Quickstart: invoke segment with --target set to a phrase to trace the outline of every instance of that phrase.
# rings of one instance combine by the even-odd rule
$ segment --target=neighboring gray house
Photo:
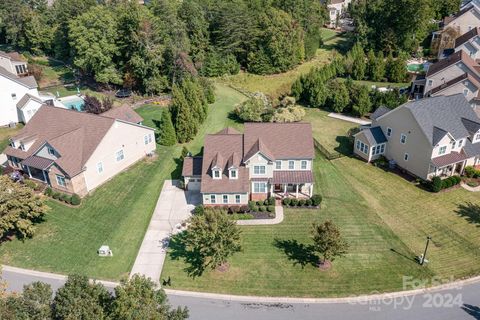
[[[446,177],[456,174],[462,174],[466,165],[480,165],[480,120],[462,94],[427,98],[414,102],[409,102],[397,108],[379,115],[374,119],[370,128],[365,128],[355,135],[354,153],[367,161],[371,161],[383,156],[392,161],[399,167],[414,175],[426,180],[430,179],[434,176]]]

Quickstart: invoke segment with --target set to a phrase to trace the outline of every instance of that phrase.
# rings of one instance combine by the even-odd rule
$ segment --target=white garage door
[[[195,190],[200,190],[201,180],[202,179],[192,178],[189,181],[188,186],[188,190],[197,191]]]

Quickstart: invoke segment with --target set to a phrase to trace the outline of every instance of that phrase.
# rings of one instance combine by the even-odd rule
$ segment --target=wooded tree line
[[[168,303],[167,298],[163,290],[157,290],[153,282],[149,279],[136,275],[127,281],[122,281],[120,285],[115,288],[113,296],[101,283],[90,283],[87,277],[73,274],[60,289],[54,295],[50,285],[40,282],[35,282],[25,286],[21,294],[6,294],[5,286],[0,283],[0,319],[8,320],[21,319],[36,319],[40,320],[59,319],[78,319],[91,320],[114,319],[118,320],[141,319],[183,320],[188,318],[188,312],[187,308],[172,309]]]
[[[385,106],[392,109],[407,101],[407,97],[400,94],[398,88],[383,92],[372,90],[366,85],[356,83],[352,80],[374,79],[376,78],[383,80],[386,73],[389,79],[404,80],[406,73],[405,62],[400,59],[389,58],[385,60],[381,53],[376,56],[373,52],[369,55],[376,58],[367,60],[360,46],[355,45],[346,57],[336,55],[330,64],[313,70],[297,79],[292,86],[291,93],[295,98],[310,107],[324,108],[339,112],[345,112],[363,116],[381,106]]]
[[[314,55],[321,42],[320,30],[325,20],[326,8],[316,0],[182,0],[153,0],[147,5],[138,5],[136,1],[120,0],[101,1],[91,0],[56,0],[52,7],[48,7],[45,0],[5,0],[0,2],[0,41],[37,54],[43,53],[71,63],[85,75],[92,77],[98,82],[122,85],[155,94],[170,88],[171,84],[186,76],[196,75],[215,76],[238,72],[240,67],[254,73],[264,74],[286,71]]]
[[[429,35],[431,31],[439,27],[435,20],[439,20],[446,16],[459,11],[461,0],[355,0],[350,7],[350,12],[355,24],[355,37],[365,48],[388,53],[412,52],[416,51],[418,47]]]

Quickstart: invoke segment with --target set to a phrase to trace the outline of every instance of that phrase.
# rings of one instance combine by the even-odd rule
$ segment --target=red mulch
[[[322,262],[321,261],[318,265],[319,270],[322,271],[328,271],[332,266],[331,262],[327,260],[328,261]]]
[[[228,271],[230,266],[229,263],[225,263],[221,265],[216,268],[216,270],[223,273],[224,272]]]

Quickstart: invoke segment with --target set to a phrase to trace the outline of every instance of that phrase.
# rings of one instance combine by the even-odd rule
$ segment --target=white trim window
[[[409,160],[409,155],[410,154],[406,153],[404,155],[404,160],[407,161]]]
[[[223,204],[228,204],[228,195],[225,195],[225,193],[222,197],[223,200]]]
[[[438,154],[441,155],[445,154],[446,152],[447,146],[443,146],[439,148]]]
[[[103,172],[103,162],[98,162],[97,165],[97,173],[100,174]]]
[[[253,193],[266,193],[267,191],[267,186],[265,182],[254,182],[253,185]]]
[[[64,176],[60,175],[56,175],[56,180],[58,185],[64,187],[66,187],[66,181]]]
[[[433,79],[429,79],[428,82],[428,86],[431,86],[429,87],[433,86]]]
[[[392,128],[388,127],[387,128],[387,136],[390,137],[391,137],[392,133]]]
[[[216,204],[216,196],[215,194],[211,194],[210,197],[210,203],[212,204]]]
[[[400,142],[403,144],[405,144],[407,140],[407,136],[406,135],[402,133],[400,137]]]
[[[475,140],[476,141],[480,140],[480,133],[476,133],[474,141]]]
[[[148,135],[145,135],[144,138],[144,143],[146,146],[149,142],[148,139],[149,141]]]
[[[385,150],[385,144],[379,144],[381,145],[377,145],[373,147],[372,148],[372,156],[382,154],[384,154]]]
[[[55,150],[51,147],[47,146],[47,152],[50,156],[51,155],[55,156]]]
[[[253,174],[256,175],[264,175],[266,172],[266,167],[263,165],[255,165],[253,169]]]
[[[241,202],[241,196],[237,194],[236,196],[235,194],[235,202],[236,204],[240,204]]]
[[[230,169],[229,174],[229,178],[232,179],[237,179],[238,177],[237,173],[237,169]]]
[[[216,179],[221,179],[221,173],[219,169],[214,169],[212,170],[213,178]]]
[[[276,160],[275,162],[276,168],[275,166],[276,170],[281,170],[282,168],[282,161],[280,160]]]
[[[293,160],[289,160],[288,163],[288,169],[290,170],[294,170],[295,168],[295,161]]]
[[[153,135],[150,133],[148,136],[148,141],[150,144],[153,140]]]
[[[357,140],[357,142],[356,146],[357,150],[358,150],[365,154],[368,154],[369,149],[368,146],[361,141],[359,140]]]
[[[457,147],[459,148],[463,146],[463,140],[464,139],[460,140],[459,139]]]
[[[306,170],[307,168],[307,162],[306,160],[302,160],[301,163],[301,168],[302,170]]]
[[[117,163],[118,162],[119,162],[123,160],[124,160],[125,156],[124,158],[124,152],[122,148],[121,150],[117,151],[115,155]]]

